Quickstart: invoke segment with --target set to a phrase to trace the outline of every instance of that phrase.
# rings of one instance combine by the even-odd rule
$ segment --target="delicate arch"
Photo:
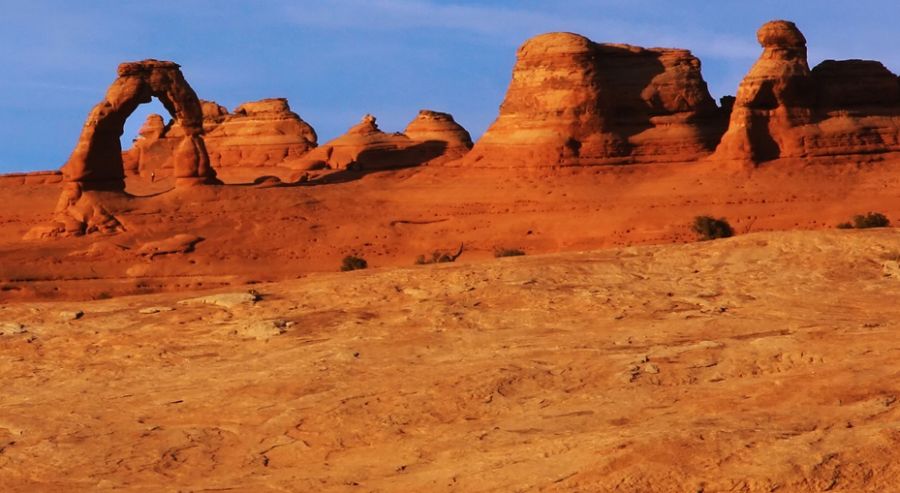
[[[203,139],[202,111],[200,102],[196,94],[184,78],[179,65],[173,62],[152,60],[124,63],[118,66],[118,77],[107,91],[105,98],[92,109],[86,121],[77,145],[63,169],[64,181],[76,184],[83,190],[124,190],[124,174],[120,138],[124,130],[125,121],[140,104],[150,102],[153,96],[157,98],[185,132],[173,155],[174,174],[177,185],[188,185],[200,183],[217,183],[216,174],[210,165]]]

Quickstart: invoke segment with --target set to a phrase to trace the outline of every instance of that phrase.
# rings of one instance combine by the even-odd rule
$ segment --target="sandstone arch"
[[[76,147],[62,170],[69,194],[78,195],[81,191],[94,190],[124,190],[124,174],[120,139],[126,119],[131,115],[140,104],[150,102],[153,96],[157,98],[184,130],[184,135],[173,156],[174,174],[178,186],[218,182],[215,171],[211,167],[203,139],[203,120],[201,104],[196,94],[184,78],[179,65],[174,62],[151,60],[123,63],[118,66],[118,77],[108,89],[104,99],[93,108],[89,114]]]
[[[178,64],[172,62],[152,60],[119,64],[118,77],[109,88],[103,100],[92,109],[84,125],[78,143],[63,168],[63,189],[56,207],[56,214],[52,223],[35,227],[25,235],[25,239],[80,235],[96,232],[113,233],[125,230],[124,226],[110,210],[127,197],[124,193],[125,179],[120,138],[124,130],[124,123],[140,104],[149,102],[156,96],[183,129],[183,136],[176,147],[172,158],[177,187],[220,183],[209,161],[203,138],[203,120],[201,104],[195,92],[185,80]]]

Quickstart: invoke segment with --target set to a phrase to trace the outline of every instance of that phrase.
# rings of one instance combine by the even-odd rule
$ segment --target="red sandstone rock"
[[[201,100],[201,107],[203,118],[204,131],[207,134],[224,121],[228,116],[228,112],[227,108],[213,101]]]
[[[99,195],[106,191],[119,192],[124,190],[125,165],[121,150],[120,139],[125,121],[139,105],[150,101],[152,97],[157,97],[178,123],[183,133],[174,141],[170,155],[177,186],[218,183],[215,172],[210,166],[203,139],[202,111],[199,99],[184,78],[177,63],[146,59],[145,61],[119,64],[118,77],[109,88],[103,101],[97,104],[89,114],[73,153],[62,169],[64,184],[57,206],[54,224],[38,227],[27,233],[26,238],[42,238],[48,236],[88,234],[94,232],[113,233],[124,229],[115,216],[106,209]],[[158,121],[150,120],[143,130],[149,139],[158,137]]]
[[[406,133],[385,133],[378,128],[375,116],[365,115],[360,123],[352,127],[343,135],[319,147],[297,160],[289,162],[284,165],[303,171],[322,168],[376,170],[443,162],[461,157],[471,146],[471,139],[467,131],[453,120],[452,115],[423,109],[407,127]]]
[[[450,114],[428,110],[422,110],[407,126],[403,133],[412,140],[429,145],[441,151],[441,156],[431,161],[432,163],[443,162],[457,159],[465,155],[473,146],[470,134],[460,125],[456,122]]]
[[[233,113],[229,114],[226,108],[211,101],[202,101],[204,139],[212,166],[218,168],[235,166],[252,167],[276,166],[286,160],[298,158],[317,145],[317,136],[312,127],[291,111],[286,99],[276,98],[241,104]],[[171,124],[162,128],[162,133],[145,134],[145,128],[156,130],[162,122],[160,115],[151,115],[133,147],[124,153],[126,163],[131,164],[135,172],[141,171],[145,174],[152,171],[165,175],[171,167],[171,157],[175,147],[174,143],[183,136],[183,131],[178,124]]]
[[[141,245],[137,250],[138,255],[150,257],[151,259],[156,256],[161,255],[180,253],[188,253],[194,250],[195,245],[204,239],[200,236],[189,234],[176,234],[174,236],[160,240],[147,242]]]
[[[233,114],[224,116],[219,124],[211,128],[205,137],[213,165],[217,167],[238,166],[274,166],[286,160],[296,158],[317,146],[317,136],[313,128],[291,110],[286,99],[276,98],[247,103],[236,108]]]
[[[60,183],[62,180],[62,172],[54,170],[52,171],[43,171],[16,173],[0,174],[0,186],[29,185],[39,185]]]
[[[798,158],[900,151],[900,84],[897,77],[877,62],[857,60],[835,61],[829,59],[810,71],[807,61],[806,40],[797,27],[789,21],[773,21],[761,26],[757,37],[764,50],[759,59],[741,83],[730,119],[729,127],[716,152],[716,158],[756,162],[785,158]]]
[[[94,107],[88,117],[76,147],[62,171],[67,182],[76,183],[81,190],[124,190],[124,174],[120,140],[124,123],[137,106],[150,101],[152,97],[157,97],[178,122],[185,133],[173,151],[174,173],[180,184],[215,182],[215,173],[210,166],[202,137],[203,130],[201,105],[194,91],[185,80],[178,65],[173,62],[146,60],[141,62],[123,63],[118,67],[118,77],[109,88],[103,101]]]
[[[597,44],[582,36],[569,33],[549,33],[530,39],[519,49],[511,83],[497,119],[463,161],[468,164],[482,166],[536,166],[581,165],[654,161],[684,161],[698,158],[711,152],[723,130],[724,120],[709,93],[700,72],[700,62],[689,51],[673,49],[650,49],[618,44]]]

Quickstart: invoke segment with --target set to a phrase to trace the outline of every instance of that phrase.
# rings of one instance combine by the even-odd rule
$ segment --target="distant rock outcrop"
[[[317,145],[317,137],[314,129],[291,110],[285,98],[273,98],[241,104],[230,115],[226,108],[211,101],[202,101],[204,137],[211,164],[214,168],[276,166],[287,160],[294,159],[304,154]],[[126,169],[133,172],[162,170],[164,175],[172,165],[171,158],[175,142],[182,137],[183,130],[173,122],[166,126],[159,115],[150,115],[141,130],[132,148],[124,153]]]
[[[727,120],[710,95],[701,74],[699,60],[688,51],[675,49],[649,49],[619,44],[598,44],[580,35],[568,33],[549,33],[532,38],[519,48],[511,82],[498,117],[464,160],[466,164],[480,166],[547,166],[692,160],[707,155],[715,148]]]
[[[415,118],[408,124],[403,133],[412,140],[418,142],[442,148],[441,162],[460,158],[464,155],[474,146],[469,132],[456,122],[450,114],[428,110],[421,110]]]
[[[232,114],[218,114],[214,117],[222,119],[214,126],[210,120],[210,128],[205,136],[212,164],[218,167],[243,166],[272,166],[300,156],[317,146],[317,135],[312,127],[291,110],[285,98],[273,98],[241,104]],[[205,121],[213,119],[205,115]]]
[[[322,145],[299,159],[286,163],[285,166],[300,170],[319,169],[323,168],[373,170],[407,167],[429,163],[438,163],[462,157],[472,146],[471,138],[466,130],[453,120],[452,115],[423,109],[402,133],[387,133],[380,130],[373,115],[365,115],[360,123],[352,127],[343,135]]]
[[[779,20],[767,23],[759,29],[757,37],[764,50],[762,54],[740,85],[728,129],[715,153],[721,159],[761,162],[779,158],[802,158],[900,151],[900,79],[878,62],[861,60],[825,61],[811,70],[808,65],[806,39],[793,22]]]

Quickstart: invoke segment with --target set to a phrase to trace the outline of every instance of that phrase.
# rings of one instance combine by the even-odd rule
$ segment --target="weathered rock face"
[[[241,104],[230,115],[226,108],[211,101],[202,101],[204,138],[211,165],[217,168],[237,166],[250,167],[276,166],[287,160],[294,159],[304,154],[317,145],[317,136],[312,127],[291,111],[286,99],[276,98]],[[150,115],[133,147],[124,153],[127,167],[137,172],[158,171],[162,174],[167,174],[172,165],[171,157],[175,148],[174,143],[183,136],[183,129],[175,122],[163,127],[161,133],[155,133],[162,121],[160,115]]]
[[[406,127],[403,133],[414,140],[438,140],[447,142],[451,146],[462,146],[471,148],[473,144],[470,134],[463,127],[458,124],[450,114],[446,113],[422,109],[417,115]]]
[[[352,127],[343,135],[317,148],[297,160],[288,162],[284,165],[301,170],[322,168],[374,170],[395,168],[438,163],[460,158],[472,147],[471,139],[467,131],[452,119],[452,115],[423,109],[408,126],[404,133],[387,133],[378,129],[375,116],[365,115],[360,123]]]
[[[157,97],[183,129],[183,135],[175,146],[171,157],[175,175],[180,185],[216,182],[216,174],[210,166],[202,135],[203,131],[201,105],[194,91],[185,80],[178,65],[173,62],[146,60],[141,62],[123,63],[118,67],[118,77],[112,84],[103,100],[93,108],[88,117],[76,148],[62,170],[67,183],[75,184],[79,194],[81,190],[124,190],[124,172],[120,141],[125,121],[138,105],[149,102],[152,97]]]
[[[286,99],[279,98],[247,103],[240,106],[230,115],[215,115],[222,120],[207,132],[206,141],[212,164],[217,167],[238,166],[274,166],[286,160],[296,158],[317,146],[317,136],[313,128],[291,110]]]
[[[443,162],[460,158],[472,148],[473,144],[470,134],[454,120],[450,114],[428,110],[421,110],[417,116],[408,124],[403,133],[412,140],[426,144],[430,144],[436,148],[441,148],[442,154],[439,161]]]
[[[511,83],[497,119],[463,161],[468,164],[483,166],[545,166],[689,160],[711,153],[724,129],[725,120],[709,93],[700,71],[700,62],[689,51],[673,49],[648,49],[627,45],[595,43],[585,37],[569,33],[550,33],[532,38],[519,49]]]
[[[758,39],[763,48],[763,53],[740,85],[728,129],[715,153],[717,158],[756,162],[782,158],[798,158],[900,151],[900,80],[879,62],[856,60],[837,61],[827,60],[811,70],[808,66],[806,40],[795,24],[785,21],[772,21],[762,26],[758,32]]]

